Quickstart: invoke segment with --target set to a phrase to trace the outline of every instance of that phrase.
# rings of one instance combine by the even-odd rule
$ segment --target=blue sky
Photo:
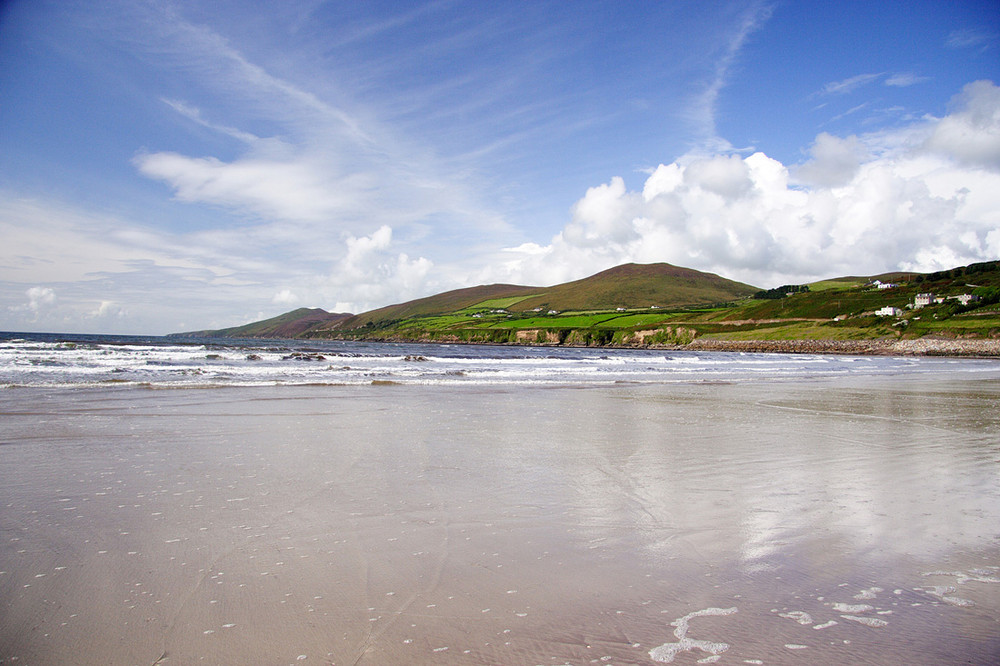
[[[839,275],[942,268],[1000,257],[1000,13],[995,2],[320,2],[247,2],[15,0],[0,4],[0,329],[156,333],[240,324],[303,306],[357,312],[462,286],[495,282],[542,285],[580,278],[620,263],[666,261],[766,287]]]

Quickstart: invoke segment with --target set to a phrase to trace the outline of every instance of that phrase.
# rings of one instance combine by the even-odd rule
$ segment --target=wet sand
[[[847,378],[817,382],[560,388],[502,388],[391,386],[243,388],[187,390],[8,390],[0,415],[0,661],[30,664],[447,664],[852,663],[885,664],[997,663],[1000,647],[1000,381]]]

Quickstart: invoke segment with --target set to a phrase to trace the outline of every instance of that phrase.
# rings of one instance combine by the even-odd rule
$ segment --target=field
[[[663,264],[626,264],[579,281],[543,288],[501,284],[469,287],[374,310],[358,315],[329,313],[319,309],[300,309],[271,319],[221,331],[201,331],[197,334],[221,337],[278,337],[410,341],[414,340],[516,344],[606,346],[683,346],[698,338],[719,341],[915,340],[920,338],[1000,340],[1000,261],[991,261],[928,274],[890,273],[870,278],[844,277],[762,290],[713,275]],[[931,294],[931,304],[919,307],[917,296]],[[887,307],[896,308],[889,317],[875,314]]]
[[[721,341],[862,340],[916,339],[925,336],[944,338],[1000,338],[1000,312],[990,301],[1000,290],[1000,272],[994,264],[984,268],[967,267],[930,275],[888,275],[881,278],[899,280],[891,288],[881,288],[864,278],[839,278],[790,289],[790,295],[748,297],[712,306],[660,308],[651,306],[582,309],[554,312],[537,306],[528,311],[522,308],[547,297],[537,293],[483,299],[450,312],[412,316],[353,331],[341,331],[337,337],[380,339],[402,339],[529,344],[559,344],[615,346],[683,345],[696,338]],[[918,293],[933,293],[944,301],[917,310],[912,306]],[[953,297],[978,291],[985,297],[964,307]],[[900,308],[901,316],[875,316],[876,311],[886,306]]]

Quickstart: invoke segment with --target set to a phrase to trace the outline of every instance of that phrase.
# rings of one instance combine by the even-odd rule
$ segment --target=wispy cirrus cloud
[[[896,87],[908,87],[931,80],[928,76],[921,76],[911,72],[901,72],[893,73],[881,72],[860,74],[844,79],[825,84],[814,96],[823,97],[846,95],[881,81],[885,86]]]
[[[901,72],[889,76],[884,82],[885,85],[895,87],[908,87],[929,81],[930,77],[924,76],[920,76],[911,72]]]
[[[180,100],[161,98],[162,102],[181,115],[199,125],[211,130],[231,137],[246,144],[255,144],[261,141],[261,138],[251,133],[242,131],[236,128],[226,126],[213,123],[204,118],[200,109],[184,102]]]
[[[178,201],[217,207],[248,219],[266,222],[282,221],[312,223],[314,230],[342,239],[345,235],[366,233],[387,222],[395,227],[417,224],[431,217],[442,231],[478,223],[484,232],[503,230],[496,214],[481,203],[477,186],[469,180],[467,160],[447,161],[415,141],[404,139],[379,119],[379,113],[350,101],[332,102],[318,90],[330,91],[328,86],[309,87],[271,72],[267,66],[254,62],[211,28],[189,22],[174,12],[167,12],[159,29],[164,43],[137,47],[169,52],[169,58],[180,60],[188,73],[197,79],[215,105],[212,110],[172,97],[160,98],[170,109],[195,124],[239,141],[243,149],[234,157],[215,155],[187,155],[175,150],[141,151],[132,160],[140,174],[168,185]],[[211,116],[242,118],[245,125],[267,127],[270,136],[233,123],[212,121]]]
[[[715,149],[728,147],[728,141],[719,137],[716,128],[716,110],[719,97],[729,80],[732,68],[750,36],[764,26],[773,13],[773,6],[761,3],[753,3],[743,14],[738,22],[734,31],[728,36],[720,52],[716,57],[712,74],[704,84],[703,89],[694,96],[686,113],[703,145]]]
[[[957,49],[987,49],[995,46],[998,40],[998,33],[984,28],[977,27],[975,28],[967,28],[953,31],[949,33],[945,41],[945,45],[950,48]]]
[[[828,83],[821,89],[820,93],[824,95],[841,95],[850,93],[860,88],[873,83],[885,75],[883,73],[867,73],[857,75],[841,80]]]

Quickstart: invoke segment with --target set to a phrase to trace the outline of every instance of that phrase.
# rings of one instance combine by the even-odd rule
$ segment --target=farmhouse
[[[967,306],[970,302],[974,302],[979,300],[979,296],[972,294],[961,294],[959,295],[947,297],[949,301],[950,300],[956,300],[960,302],[962,306]]]
[[[874,312],[876,316],[901,316],[904,312],[899,308],[890,306],[886,306]]]

